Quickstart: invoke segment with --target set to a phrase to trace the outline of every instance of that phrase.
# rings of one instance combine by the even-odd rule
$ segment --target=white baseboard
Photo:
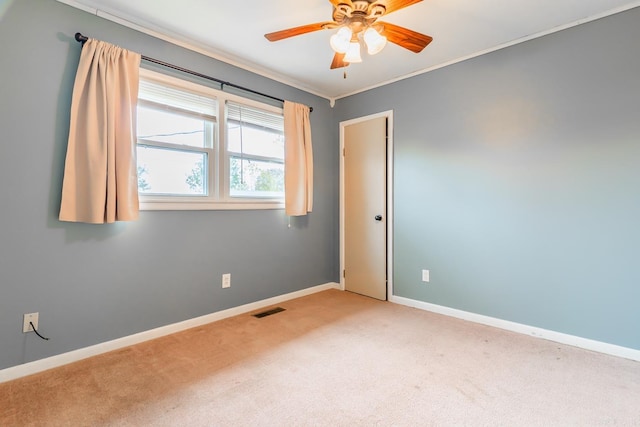
[[[544,339],[580,348],[637,361],[640,361],[640,350],[620,346],[553,331],[478,314],[420,301],[397,296],[390,296],[389,301],[393,303],[420,309],[461,319],[510,331]]]
[[[340,289],[340,283],[331,282],[283,295],[282,295],[224,310],[188,320],[150,330],[91,346],[35,361],[0,370],[0,383],[26,376],[71,363],[94,356],[178,332],[234,316],[257,310],[261,308],[281,303],[285,301],[305,296],[330,289]]]

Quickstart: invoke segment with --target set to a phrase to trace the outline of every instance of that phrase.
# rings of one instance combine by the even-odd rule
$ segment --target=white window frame
[[[227,147],[226,131],[227,126],[226,113],[226,102],[230,101],[283,115],[283,108],[267,104],[225,92],[175,77],[141,68],[140,73],[140,78],[202,94],[203,96],[215,98],[217,102],[217,133],[212,151],[208,154],[207,181],[208,195],[180,196],[172,196],[139,194],[140,210],[246,210],[269,209],[284,209],[284,198],[264,198],[230,197],[230,157]],[[191,147],[184,147],[186,152]],[[161,144],[153,145],[161,148]],[[206,151],[200,148],[196,151]]]

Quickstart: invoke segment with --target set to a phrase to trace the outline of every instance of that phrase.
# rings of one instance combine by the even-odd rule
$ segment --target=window
[[[283,207],[284,191],[284,125],[282,109],[146,70],[141,70],[138,106],[137,151],[138,186],[142,209],[247,209]]]
[[[276,114],[228,101],[226,105],[227,109],[227,144],[229,155],[231,184],[229,193],[233,197],[271,197],[282,198],[284,194],[284,143],[283,118],[281,114]]]

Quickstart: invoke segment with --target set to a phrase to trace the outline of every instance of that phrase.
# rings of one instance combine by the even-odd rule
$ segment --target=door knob
[[[377,215],[373,218],[377,221],[381,221],[382,220],[382,216],[381,215]]]

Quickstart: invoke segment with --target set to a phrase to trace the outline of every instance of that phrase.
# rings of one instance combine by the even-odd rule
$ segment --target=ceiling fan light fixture
[[[421,2],[423,0],[327,0],[334,7],[330,21],[318,22],[289,28],[265,34],[266,39],[273,42],[322,30],[335,30],[334,34],[330,36],[330,46],[335,53],[329,69],[345,68],[351,63],[362,62],[360,47],[361,43],[366,48],[369,55],[374,55],[383,50],[387,43],[395,44],[414,53],[419,53],[432,42],[433,38],[427,35],[387,22],[379,22],[378,19],[390,13]]]
[[[337,53],[345,54],[348,51],[350,42],[352,37],[352,30],[348,27],[344,26],[339,29],[337,33],[330,37],[330,44],[333,50]]]
[[[374,28],[370,27],[364,32],[363,38],[367,46],[367,51],[370,55],[374,55],[378,53],[385,47],[387,42],[387,38],[380,35]]]
[[[362,62],[360,51],[360,43],[357,41],[353,41],[349,43],[349,47],[344,57],[344,62],[351,63],[358,63]]]

